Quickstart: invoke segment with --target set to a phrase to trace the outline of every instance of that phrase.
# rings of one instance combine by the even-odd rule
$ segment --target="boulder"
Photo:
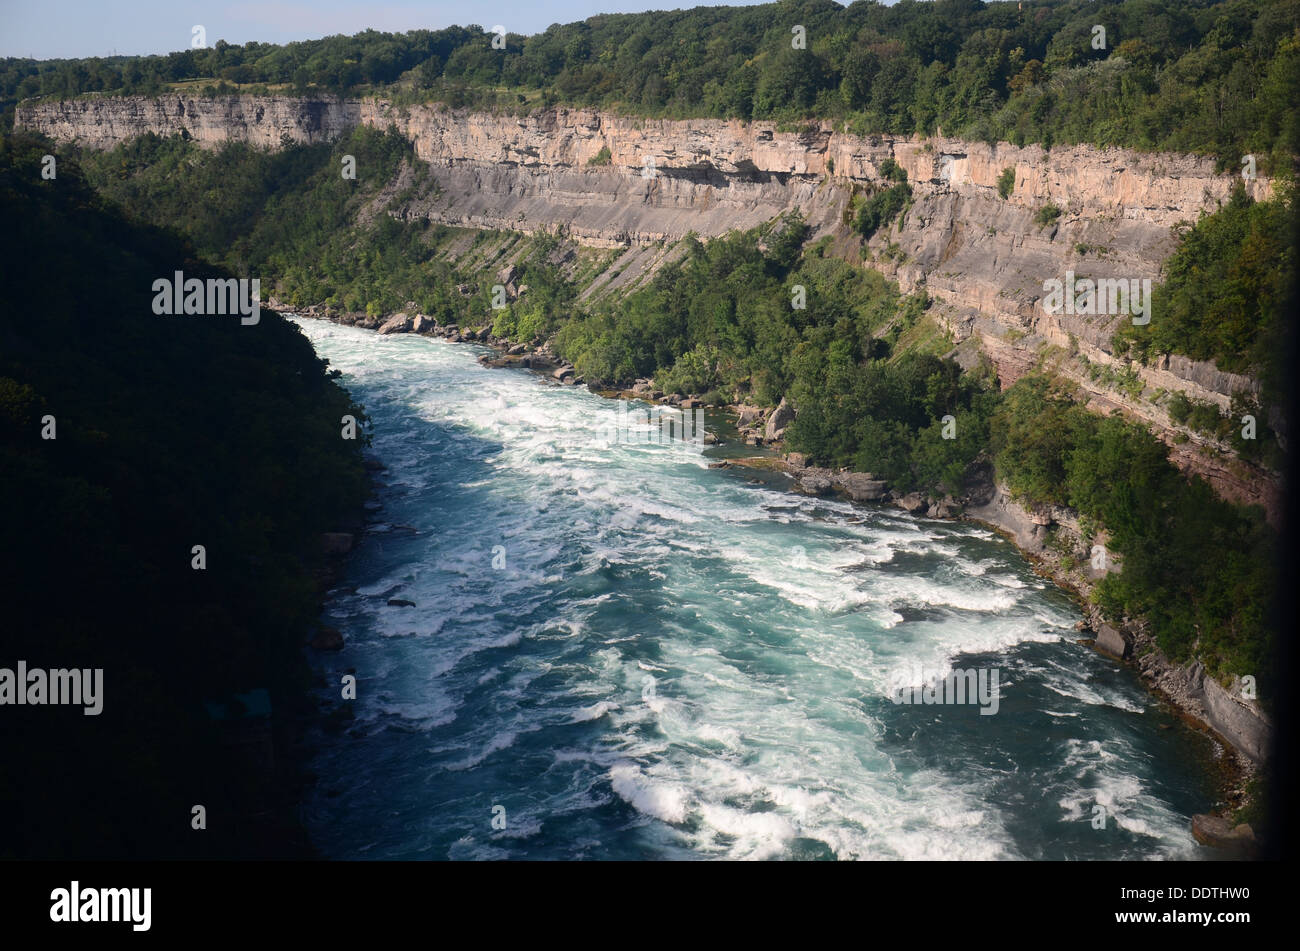
[[[853,501],[877,501],[884,497],[887,490],[887,483],[882,480],[874,480],[869,473],[858,473],[850,472],[839,477],[838,483]]]
[[[390,599],[386,602],[389,606],[404,607],[414,607],[417,605],[413,601],[402,599]]]
[[[927,513],[928,517],[942,519],[954,518],[961,513],[961,505],[951,498],[945,498],[930,506]]]
[[[575,370],[571,367],[561,367],[552,372],[552,377],[557,380],[563,382],[567,379],[574,377],[576,375]]]
[[[1210,676],[1199,662],[1194,662],[1187,668],[1188,690],[1191,695],[1202,702],[1207,723],[1236,748],[1256,762],[1264,760],[1274,740],[1272,723],[1253,699],[1249,700],[1241,696],[1241,679],[1236,677],[1231,689],[1226,689]]]
[[[1102,624],[1098,626],[1094,643],[1098,649],[1120,659],[1126,658],[1129,652],[1129,644],[1120,632],[1110,624]]]
[[[1228,819],[1218,816],[1203,814],[1193,815],[1192,826],[1193,836],[1204,845],[1236,852],[1253,852],[1257,844],[1251,825],[1244,823],[1239,824],[1234,827]]]
[[[431,332],[436,326],[436,322],[431,318],[424,315],[416,315],[411,325],[411,331],[418,334],[427,333]]]
[[[692,409],[704,406],[703,402],[697,398],[692,397],[682,400],[680,405],[682,409]]]
[[[807,458],[805,454],[792,452],[786,454],[784,458],[788,465],[793,468],[803,468],[807,466]]]
[[[801,472],[795,486],[798,490],[810,495],[821,496],[829,495],[832,491],[835,484],[830,470],[818,468],[809,468]]]
[[[741,405],[737,410],[737,422],[738,426],[747,426],[757,422],[762,418],[763,411],[760,407],[748,405]]]
[[[378,332],[381,336],[394,333],[410,332],[413,321],[411,315],[404,313],[398,313],[389,318],[379,327]]]
[[[496,283],[503,285],[507,285],[513,282],[517,274],[517,268],[513,265],[507,265],[496,272]]]
[[[524,344],[517,344],[510,347],[508,351],[508,355],[523,355],[527,350],[527,346]]]
[[[905,511],[911,514],[919,514],[926,511],[928,507],[928,503],[924,496],[920,493],[913,492],[903,496],[895,500],[894,504]]]
[[[765,431],[765,438],[770,441],[782,438],[785,430],[795,417],[795,412],[784,397],[768,419]]]

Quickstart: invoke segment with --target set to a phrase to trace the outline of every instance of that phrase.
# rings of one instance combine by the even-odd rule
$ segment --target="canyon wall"
[[[890,158],[905,170],[914,195],[910,209],[868,243],[869,264],[898,280],[905,292],[924,288],[937,303],[936,314],[957,345],[971,339],[991,358],[1006,386],[1048,357],[1085,390],[1095,410],[1119,409],[1146,422],[1172,442],[1177,432],[1179,465],[1203,473],[1228,497],[1278,508],[1274,483],[1223,459],[1204,438],[1173,425],[1155,398],[1159,391],[1178,391],[1226,410],[1236,391],[1259,393],[1258,382],[1177,355],[1145,368],[1114,355],[1111,334],[1130,314],[1089,315],[1050,313],[1043,307],[1044,281],[1087,278],[1160,279],[1162,265],[1176,245],[1175,226],[1218,209],[1238,180],[1205,157],[1076,146],[1045,149],[942,138],[850,135],[822,122],[783,132],[771,124],[715,120],[651,120],[584,110],[554,110],[516,117],[424,106],[396,107],[384,99],[321,100],[268,97],[206,98],[176,94],[160,97],[92,98],[19,104],[15,125],[102,150],[146,132],[186,135],[207,148],[234,140],[262,146],[333,141],[357,124],[398,129],[433,170],[440,191],[401,210],[402,217],[427,217],[450,225],[560,233],[583,244],[627,248],[618,270],[633,273],[658,267],[666,257],[661,246],[693,232],[704,238],[758,225],[785,211],[798,210],[818,235],[831,234],[844,254],[857,254],[844,214],[854,190],[882,185],[881,163]],[[1146,391],[1141,398],[1118,390],[1087,371],[1088,365],[1137,373]],[[1272,182],[1261,179],[1244,184],[1256,199],[1271,196]],[[998,192],[998,177],[1012,168],[1015,185],[1006,200]],[[1040,225],[1035,217],[1049,203],[1061,210],[1056,220]]]

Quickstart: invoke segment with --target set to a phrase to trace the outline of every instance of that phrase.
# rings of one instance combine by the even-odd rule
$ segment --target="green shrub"
[[[1214,404],[1203,402],[1194,402],[1187,423],[1191,428],[1199,432],[1210,434],[1217,432],[1221,418],[1218,408]]]
[[[906,184],[899,184],[878,192],[865,201],[859,209],[855,224],[857,231],[866,239],[870,239],[878,230],[891,222],[904,207],[911,196],[911,188]]]
[[[1013,191],[1015,183],[1015,171],[1014,167],[1007,167],[1001,173],[997,181],[997,187],[1000,197],[1005,200],[1009,198]]]
[[[1238,188],[1228,203],[1216,213],[1206,216],[1185,234],[1166,266],[1167,281],[1154,289],[1152,316],[1147,326],[1125,324],[1116,331],[1116,345],[1123,341],[1139,359],[1148,360],[1161,353],[1179,353],[1198,360],[1213,360],[1219,369],[1236,373],[1258,371],[1269,393],[1277,393],[1281,381],[1277,357],[1283,350],[1283,311],[1295,269],[1295,251],[1289,235],[1291,208],[1282,198],[1256,204]]]
[[[1192,412],[1192,403],[1182,392],[1174,392],[1169,398],[1165,405],[1168,413],[1172,421],[1180,425],[1185,424]]]
[[[1039,208],[1034,216],[1034,220],[1040,229],[1054,223],[1062,215],[1062,209],[1050,203]]]
[[[900,166],[896,162],[893,158],[885,158],[880,164],[879,169],[882,177],[889,181],[897,183],[907,183],[907,176],[905,170]]]
[[[1274,634],[1263,613],[1271,597],[1276,536],[1258,509],[1225,502],[1199,477],[1189,478],[1168,461],[1166,447],[1144,427],[1118,416],[1099,418],[1074,402],[1070,390],[1040,375],[1029,375],[1007,390],[990,421],[989,445],[999,475],[1017,496],[1028,501],[1068,505],[1109,533],[1108,546],[1123,557],[1123,572],[1106,576],[1096,590],[1096,601],[1108,617],[1147,617],[1161,649],[1180,662],[1191,656],[1192,647],[1212,671],[1227,673],[1268,672]]]

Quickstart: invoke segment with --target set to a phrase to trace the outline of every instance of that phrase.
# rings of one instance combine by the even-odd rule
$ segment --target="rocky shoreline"
[[[1134,668],[1149,691],[1171,706],[1188,726],[1212,737],[1221,752],[1220,803],[1215,814],[1193,816],[1193,833],[1199,842],[1245,857],[1259,853],[1255,831],[1247,823],[1233,823],[1231,817],[1252,802],[1249,786],[1269,757],[1273,731],[1271,720],[1254,699],[1243,696],[1249,687],[1237,676],[1227,688],[1208,674],[1201,663],[1176,664],[1160,650],[1143,619],[1131,617],[1112,625],[1090,599],[1095,586],[1105,575],[1122,567],[1118,559],[1101,557],[1102,568],[1093,567],[1097,543],[1105,550],[1105,532],[1088,532],[1075,511],[1055,506],[1026,506],[1014,499],[995,478],[990,463],[978,462],[968,474],[968,490],[963,497],[932,500],[921,493],[897,494],[870,473],[809,467],[799,453],[786,453],[779,464],[793,477],[792,490],[817,496],[835,494],[856,502],[890,503],[914,515],[938,519],[969,520],[992,529],[1016,545],[1038,574],[1068,592],[1086,617],[1076,627],[1085,645]]]
[[[968,475],[969,490],[961,497],[930,498],[921,492],[899,494],[871,473],[811,466],[800,453],[784,453],[776,458],[732,460],[711,465],[779,469],[791,477],[791,491],[814,496],[836,496],[860,503],[892,504],[912,515],[940,519],[969,520],[992,529],[1016,545],[1038,574],[1070,593],[1086,617],[1077,626],[1083,644],[1136,669],[1149,691],[1173,707],[1188,726],[1210,736],[1222,750],[1221,801],[1215,814],[1193,816],[1192,831],[1199,842],[1245,858],[1258,853],[1258,843],[1250,824],[1233,824],[1230,816],[1251,803],[1248,786],[1268,758],[1273,731],[1270,719],[1254,700],[1243,695],[1248,687],[1238,677],[1226,688],[1208,674],[1199,662],[1177,665],[1161,652],[1141,618],[1126,618],[1117,624],[1109,623],[1089,598],[1098,580],[1122,567],[1117,558],[1093,568],[1094,544],[1106,545],[1104,532],[1088,532],[1074,511],[1054,506],[1024,506],[996,482],[990,463],[978,463]],[[498,356],[482,355],[479,362],[488,367],[529,369],[543,373],[558,385],[587,385],[598,394],[615,398],[631,398],[688,409],[703,405],[698,398],[660,392],[649,379],[637,380],[631,389],[603,388],[598,381],[587,381],[544,342],[532,347],[493,337],[489,327],[462,328],[410,311],[383,317],[335,310],[321,304],[297,310],[271,299],[268,307],[386,334],[409,333],[495,347]],[[738,434],[745,445],[783,449],[782,438],[795,413],[785,400],[772,409],[743,404],[726,407],[735,416]],[[318,649],[340,649],[332,631],[311,643]]]

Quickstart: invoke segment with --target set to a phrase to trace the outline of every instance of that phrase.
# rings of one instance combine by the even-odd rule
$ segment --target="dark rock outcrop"
[[[1254,761],[1259,762],[1267,757],[1272,737],[1271,724],[1255,702],[1241,697],[1242,684],[1240,678],[1234,680],[1232,689],[1226,689],[1206,673],[1201,664],[1197,663],[1188,668],[1189,689],[1203,704],[1206,720],[1217,732]]]
[[[853,501],[878,501],[884,498],[888,491],[888,484],[883,480],[873,479],[871,473],[846,472],[839,474],[835,482]]]
[[[1225,850],[1244,858],[1256,853],[1257,845],[1253,830],[1249,824],[1242,823],[1234,827],[1228,819],[1218,816],[1203,814],[1193,815],[1192,826],[1193,836],[1204,845]]]
[[[928,503],[925,497],[921,493],[913,492],[900,497],[894,500],[894,504],[910,514],[919,514],[926,511],[928,507]]]
[[[1094,646],[1100,650],[1122,660],[1127,658],[1130,654],[1131,646],[1128,641],[1117,629],[1110,625],[1102,623],[1097,629]]]
[[[410,315],[406,313],[397,313],[382,323],[378,330],[379,335],[385,335],[395,333],[403,333],[411,331],[414,318]]]

